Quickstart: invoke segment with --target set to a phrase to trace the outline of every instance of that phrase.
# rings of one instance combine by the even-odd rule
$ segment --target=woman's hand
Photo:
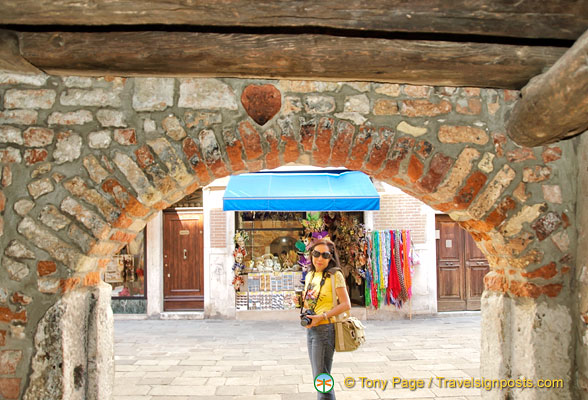
[[[307,317],[311,319],[311,324],[307,325],[306,328],[308,329],[317,326],[320,322],[324,320],[323,314],[318,314],[320,315],[308,315]]]

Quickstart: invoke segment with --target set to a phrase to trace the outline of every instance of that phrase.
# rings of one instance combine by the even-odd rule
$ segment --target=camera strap
[[[329,277],[330,274],[324,270],[320,284],[319,289],[317,296],[317,302],[320,297],[320,293],[325,282],[327,277]],[[301,316],[304,308],[304,304],[308,290],[308,288],[304,291],[304,295],[302,299],[302,303],[300,309]],[[315,271],[313,271],[312,276],[310,282],[312,282],[314,278]]]

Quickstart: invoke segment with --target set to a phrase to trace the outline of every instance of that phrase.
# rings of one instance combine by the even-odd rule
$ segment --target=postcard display
[[[293,271],[289,272],[251,273],[242,275],[245,281],[236,294],[236,306],[237,310],[284,310],[296,308],[298,295],[303,289],[301,281],[302,275],[302,271]]]
[[[144,241],[144,232],[141,232],[133,241],[123,248],[121,253],[113,256],[103,272],[103,280],[112,286],[112,298],[145,298]]]

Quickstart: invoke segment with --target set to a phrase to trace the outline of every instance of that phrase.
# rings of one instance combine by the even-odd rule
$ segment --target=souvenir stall
[[[236,233],[234,239],[233,285],[236,291],[236,310],[268,310],[291,309],[299,304],[297,298],[302,292],[305,274],[310,264],[310,257],[307,250],[312,241],[327,235],[337,243],[343,267],[349,280],[356,283],[354,300],[359,303],[363,303],[364,289],[356,287],[362,283],[369,258],[365,229],[363,225],[363,210],[377,210],[379,206],[379,197],[368,176],[356,171],[337,170],[333,171],[291,172],[277,172],[246,174],[231,177],[223,198],[223,209],[236,211]]]

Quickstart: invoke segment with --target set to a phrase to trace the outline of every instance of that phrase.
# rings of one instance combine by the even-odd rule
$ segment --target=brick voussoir
[[[125,154],[120,152],[115,152],[113,160],[119,169],[125,176],[133,189],[134,189],[138,196],[139,201],[144,204],[149,206],[157,202],[161,199],[161,193],[151,185],[151,183],[143,171],[132,158]]]
[[[351,152],[352,144],[355,134],[356,128],[351,122],[340,120],[337,125],[330,161],[329,159],[329,165],[336,166],[346,165],[348,156]]]
[[[93,257],[100,257],[111,256],[124,247],[127,243],[122,242],[118,242],[107,240],[103,240],[94,244],[89,250],[87,255]]]
[[[84,207],[74,199],[68,196],[62,202],[60,206],[61,210],[69,214],[91,231],[94,237],[98,239],[105,239],[110,234],[110,227],[108,223],[103,220],[96,214]]]
[[[131,194],[125,188],[119,181],[113,178],[108,178],[101,186],[104,191],[112,195],[119,208],[125,213],[133,217],[145,217],[150,211],[150,209],[142,204]]]
[[[180,187],[184,187],[188,185],[192,182],[193,178],[192,174],[190,174],[182,158],[168,140],[164,138],[156,138],[158,139],[148,140],[147,143],[164,164],[168,171],[170,177],[174,179],[179,185]]]
[[[137,233],[133,232],[119,230],[117,229],[113,229],[109,238],[110,241],[120,242],[124,243],[128,243],[132,241],[137,235]]]

